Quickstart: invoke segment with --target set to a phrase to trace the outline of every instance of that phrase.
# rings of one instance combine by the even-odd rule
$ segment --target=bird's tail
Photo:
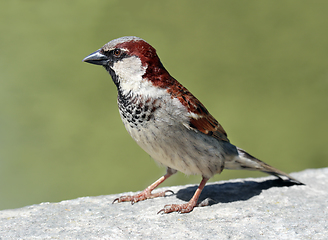
[[[305,185],[303,183],[292,177],[284,172],[277,169],[273,167],[254,157],[242,149],[237,147],[237,150],[239,154],[239,157],[229,164],[229,163],[225,166],[226,168],[235,169],[236,169],[256,170],[260,171],[273,175],[279,178],[281,178],[281,176],[287,177],[289,180],[301,185]]]

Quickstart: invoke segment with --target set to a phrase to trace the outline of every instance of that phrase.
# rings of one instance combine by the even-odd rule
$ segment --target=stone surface
[[[11,210],[0,211],[0,239],[159,239],[328,239],[328,168],[322,169],[312,169],[290,174],[307,185],[294,185],[271,177],[238,179],[207,184],[200,199],[212,198],[210,206],[196,208],[189,214],[170,213],[172,214],[156,214],[165,204],[176,203],[182,203],[190,199],[197,187],[196,185],[178,186],[163,189],[172,189],[176,194],[168,197],[152,199],[134,204],[126,203],[112,204],[113,199],[120,195],[115,195],[92,197],[86,197],[55,203],[44,203]]]

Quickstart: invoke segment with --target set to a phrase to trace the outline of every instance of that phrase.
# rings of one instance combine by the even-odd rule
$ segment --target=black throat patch
[[[118,105],[122,120],[126,120],[131,128],[136,128],[139,130],[146,124],[150,121],[155,121],[155,117],[154,114],[156,110],[160,105],[158,100],[153,100],[149,98],[144,98],[139,95],[135,94],[131,91],[126,94],[124,94],[122,90],[118,87]]]

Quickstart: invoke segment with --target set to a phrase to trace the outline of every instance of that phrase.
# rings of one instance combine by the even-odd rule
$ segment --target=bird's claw
[[[196,205],[197,204],[193,203],[187,202],[189,203],[181,204],[177,204],[165,205],[163,209],[162,209],[156,214],[162,213],[160,212],[167,213],[175,212],[182,213],[188,213],[192,211]]]
[[[112,204],[114,204],[117,200],[117,202],[121,202],[119,200],[119,198],[117,198],[113,200]]]
[[[164,197],[169,196],[170,196],[170,195],[166,195],[166,193],[171,193],[172,196],[173,194],[174,196],[174,192],[171,190],[168,190],[164,191]]]
[[[148,199],[159,197],[164,197],[168,196],[172,194],[172,195],[175,193],[171,190],[167,190],[162,192],[152,194],[148,191],[144,191],[138,194],[129,196],[122,196],[113,200],[112,204],[114,204],[116,202],[120,203],[121,202],[128,202],[130,201],[132,205],[140,201],[142,201]],[[170,193],[172,193],[168,195],[165,194]]]

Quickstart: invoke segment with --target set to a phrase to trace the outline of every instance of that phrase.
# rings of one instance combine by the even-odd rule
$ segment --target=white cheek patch
[[[112,68],[115,72],[119,79],[120,83],[120,85],[123,91],[135,91],[139,89],[142,78],[146,71],[146,67],[143,67],[140,59],[136,57],[127,57],[115,63],[114,64]]]
[[[133,57],[128,57],[121,60],[115,63],[112,68],[115,72],[119,80],[120,86],[123,92],[123,94],[127,94],[131,91],[137,94],[150,97],[154,97],[158,98],[164,95],[169,95],[165,89],[153,86],[152,82],[142,77],[146,73],[147,66],[142,66],[142,62],[138,57],[132,56]]]

